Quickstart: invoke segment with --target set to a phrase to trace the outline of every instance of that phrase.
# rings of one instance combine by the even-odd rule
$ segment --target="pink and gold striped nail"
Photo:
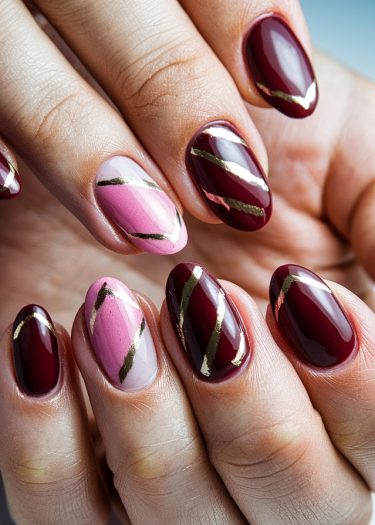
[[[133,244],[139,248],[151,253],[167,255],[178,252],[184,247],[187,241],[187,234],[184,222],[178,210],[172,201],[140,166],[128,157],[116,156],[106,161],[99,169],[96,180],[95,193],[99,204],[106,215],[111,220],[122,230]]]
[[[121,282],[113,278],[102,278],[91,285],[87,293],[85,303],[85,314],[86,324],[93,350],[99,364],[106,375],[114,386],[124,391],[138,390],[147,386],[153,381],[157,373],[157,359],[154,344],[145,318],[138,302],[130,290]]]

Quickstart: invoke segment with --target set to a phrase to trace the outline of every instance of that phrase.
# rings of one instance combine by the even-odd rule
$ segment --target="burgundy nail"
[[[20,193],[21,189],[21,181],[19,176],[16,170],[12,165],[6,158],[5,156],[0,153],[0,200],[7,200],[11,199],[15,197]]]
[[[300,266],[290,264],[279,267],[272,276],[270,287],[270,301],[276,320],[281,332],[287,341],[300,357],[309,363],[317,367],[328,367],[342,363],[348,358],[357,346],[357,338],[348,318],[328,286],[315,274],[309,270]]]
[[[252,27],[245,41],[244,52],[249,71],[260,93],[267,102],[286,115],[295,118],[304,118],[314,113],[318,100],[318,88],[312,65],[300,42],[290,28],[282,18],[273,15],[261,19]]]
[[[58,343],[53,323],[49,315],[42,307],[35,305],[27,305],[18,313],[13,326],[13,347],[14,362],[16,375],[19,386],[28,394],[35,395],[42,395],[47,393],[57,384],[59,373]]]
[[[188,356],[194,369],[201,378],[211,381],[216,381],[226,378],[237,370],[244,362],[249,354],[249,345],[241,319],[235,307],[232,302],[216,279],[200,266],[194,263],[181,263],[174,268],[168,278],[166,289],[166,296],[169,313],[177,336]]]
[[[270,218],[272,210],[272,202],[270,190],[263,172],[261,168],[245,141],[229,123],[215,122],[207,125],[198,132],[189,145],[187,153],[187,164],[191,174],[208,205],[223,222],[237,229],[248,231],[258,230],[264,226]]]

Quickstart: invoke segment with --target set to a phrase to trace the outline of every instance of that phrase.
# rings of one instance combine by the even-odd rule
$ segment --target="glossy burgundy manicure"
[[[56,335],[53,323],[49,315],[42,307],[35,305],[28,305],[23,308],[16,317],[13,327],[13,336],[14,362],[16,375],[19,386],[28,394],[35,395],[42,395],[48,393],[57,383],[59,376],[59,367],[58,344]]]
[[[245,57],[251,75],[260,93],[267,102],[286,115],[295,118],[304,118],[312,114],[316,107],[318,100],[318,90],[314,72],[310,61],[300,42],[290,28],[282,18],[272,15],[261,19],[252,27],[245,41],[244,49]]]
[[[166,288],[166,296],[169,313],[177,336],[186,352],[195,370],[201,378],[211,381],[216,381],[226,378],[237,370],[244,362],[249,354],[249,346],[241,318],[232,302],[216,279],[200,266],[190,262],[177,265],[169,275]]]
[[[7,200],[11,199],[15,197],[20,193],[21,189],[21,181],[19,176],[17,172],[4,155],[0,153],[0,200]]]
[[[309,363],[317,367],[328,367],[340,364],[348,358],[357,346],[357,338],[348,318],[330,289],[316,274],[305,268],[295,265],[285,265],[278,268],[273,275],[270,284],[270,302],[277,322],[281,332],[300,357]]]
[[[263,171],[244,140],[229,123],[215,122],[207,125],[198,132],[189,145],[187,153],[187,164],[191,174],[208,205],[219,218],[227,224],[240,230],[251,231],[260,229],[268,222],[272,211],[272,202],[270,190]]]

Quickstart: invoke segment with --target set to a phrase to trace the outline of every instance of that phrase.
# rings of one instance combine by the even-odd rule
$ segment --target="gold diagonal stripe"
[[[240,144],[246,147],[248,147],[247,143],[239,136],[235,133],[229,129],[222,127],[217,126],[213,126],[205,129],[201,132],[215,138],[220,138],[229,141],[233,143]]]
[[[273,90],[267,87],[261,83],[257,83],[258,88],[264,93],[269,96],[273,98],[279,98],[288,102],[296,104],[307,110],[310,108],[311,104],[315,101],[317,92],[317,86],[316,81],[312,81],[314,82],[308,88],[305,96],[295,95],[288,94],[282,91],[278,90]]]
[[[155,190],[161,192],[162,192],[161,188],[154,182],[145,179],[133,180],[128,179],[124,177],[119,177],[97,182],[97,186],[106,186],[125,185],[129,186]]]
[[[12,183],[15,178],[15,169],[12,164],[11,165],[8,161],[9,168],[9,172],[4,182],[0,188],[0,193],[3,192],[7,191],[10,187]]]
[[[121,300],[124,304],[128,304],[136,309],[140,310],[139,304],[130,297],[125,291],[121,289],[117,290],[113,290],[107,286],[107,282],[104,282],[99,291],[94,305],[90,317],[90,323],[89,321],[91,335],[92,333],[93,335],[97,314],[107,297],[112,296],[117,298]]]
[[[261,187],[264,191],[269,192],[269,188],[267,184],[263,178],[259,176],[256,176],[253,174],[246,168],[235,162],[230,161],[226,161],[208,152],[196,148],[192,148],[191,153],[196,156],[203,158],[217,165],[229,173],[250,184]]]
[[[223,318],[224,320],[226,302],[224,292],[219,288],[218,297],[218,301],[216,313],[216,319],[215,326],[207,346],[206,352],[204,356],[200,372],[207,377],[210,377],[212,364],[215,358],[219,343],[221,334],[222,326]]]
[[[143,317],[141,323],[136,332],[133,338],[133,340],[128,352],[124,360],[124,363],[119,372],[119,377],[120,383],[123,383],[127,376],[133,365],[136,353],[137,353],[146,324],[145,320]]]
[[[323,282],[308,276],[303,276],[295,275],[291,274],[286,277],[283,282],[280,292],[279,296],[275,304],[275,316],[277,321],[278,319],[280,310],[285,300],[286,295],[290,289],[293,283],[298,282],[305,284],[311,287],[319,289],[328,293],[332,294],[332,292],[328,286]]]
[[[217,204],[224,206],[228,211],[232,208],[247,214],[261,217],[265,217],[265,209],[257,206],[248,204],[233,198],[223,197],[209,192],[204,189],[203,190],[205,194],[208,199]]]
[[[203,273],[203,269],[199,266],[195,266],[190,277],[184,286],[182,291],[179,311],[178,326],[178,330],[182,344],[186,351],[186,343],[183,330],[184,326],[185,318],[187,310],[192,294],[200,279]]]
[[[238,349],[236,355],[232,361],[231,361],[233,365],[239,367],[242,363],[246,353],[246,345],[244,333],[241,330],[240,335],[240,339]]]
[[[172,233],[168,234],[169,233],[145,233],[141,232],[133,233],[126,232],[129,237],[134,238],[145,239],[150,240],[169,241],[173,243],[177,242],[179,237],[182,224],[181,216],[178,210],[176,208],[176,214],[174,220],[174,225]]]
[[[18,324],[13,334],[13,340],[16,340],[19,336],[24,326],[33,319],[35,319],[48,328],[52,334],[56,337],[56,333],[53,325],[46,317],[41,314],[37,312],[34,312],[30,314]]]

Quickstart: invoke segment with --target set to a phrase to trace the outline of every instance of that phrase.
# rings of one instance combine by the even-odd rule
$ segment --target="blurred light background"
[[[300,0],[311,31],[313,43],[317,47],[335,57],[352,68],[375,80],[375,0]],[[8,518],[0,486],[0,525],[11,525],[12,521]]]

